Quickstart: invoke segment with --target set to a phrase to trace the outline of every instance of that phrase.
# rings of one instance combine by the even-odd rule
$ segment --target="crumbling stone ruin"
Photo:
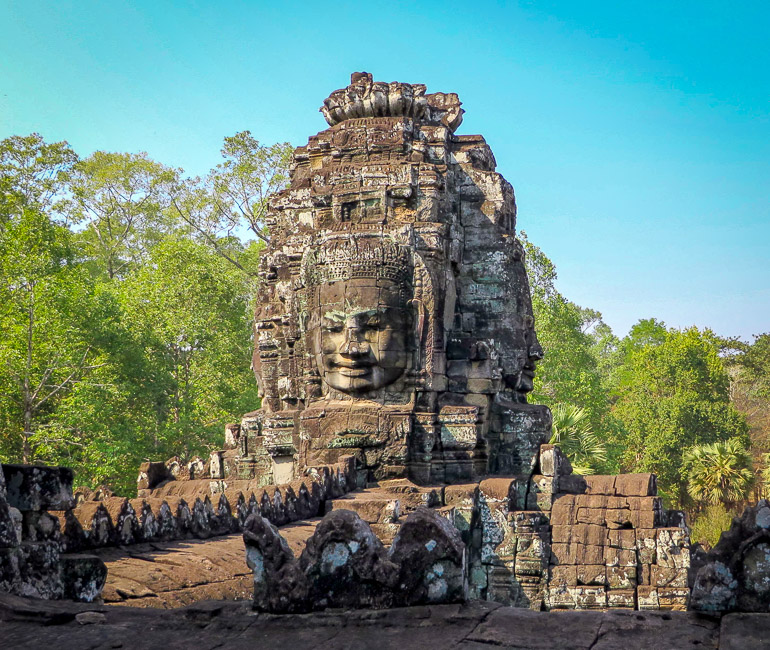
[[[61,544],[66,551],[71,552],[117,546],[187,539],[205,539],[241,531],[247,518],[256,513],[278,526],[319,516],[325,512],[327,502],[344,495],[356,486],[353,458],[343,457],[336,465],[314,468],[303,478],[282,486],[262,486],[258,482],[246,480],[219,481],[206,479],[170,480],[171,470],[162,463],[144,463],[140,471],[140,480],[148,475],[161,482],[158,486],[140,488],[140,496],[134,499],[95,493],[82,488],[76,492],[77,503],[73,508],[57,514],[61,528]]]
[[[515,236],[516,209],[512,187],[495,170],[495,158],[481,136],[455,136],[463,112],[456,94],[427,93],[424,85],[374,82],[368,73],[359,73],[347,89],[333,92],[321,109],[330,127],[295,151],[290,186],[274,198],[266,220],[271,240],[261,259],[253,365],[262,396],[262,407],[228,430],[229,446],[210,464],[215,478],[259,478],[267,484],[288,482],[309,467],[333,463],[343,454],[356,457],[362,482],[406,477],[418,484],[463,482],[491,474],[527,474],[532,471],[540,444],[547,440],[550,424],[548,408],[527,403],[536,361],[543,356],[535,334],[522,246]]]
[[[73,474],[69,469],[62,467],[46,467],[4,464],[0,468],[0,591],[42,599],[69,599],[90,602],[98,598],[106,578],[106,568],[103,562],[94,556],[64,552],[57,511],[70,510],[74,504],[72,489]]]
[[[439,493],[438,505],[460,533],[466,551],[461,573],[469,596],[537,609],[626,607],[684,609],[688,598],[689,541],[681,514],[664,512],[651,475],[578,478],[557,448],[549,446],[550,411],[527,402],[537,361],[543,356],[536,336],[521,243],[515,238],[516,208],[512,186],[495,170],[495,157],[481,136],[455,136],[463,112],[456,94],[427,93],[424,85],[374,82],[368,73],[355,73],[348,87],[331,93],[320,110],[330,126],[295,151],[289,187],[273,198],[266,220],[271,239],[262,256],[253,361],[263,406],[228,428],[226,449],[214,453],[208,465],[181,470],[192,477],[207,471],[212,481],[250,480],[286,484],[310,468],[353,457],[359,487],[378,485],[387,495],[356,501],[362,511],[391,502],[401,480],[422,494]],[[315,582],[325,581],[304,550],[299,559],[290,558],[270,527],[252,519],[255,530],[245,536],[254,556],[258,538],[278,555],[255,560],[256,606],[276,610],[276,602],[260,603],[282,570],[293,576],[291,594],[280,601],[289,611],[326,606]],[[399,549],[399,498],[383,520],[368,521],[384,544],[391,545],[387,561],[403,555]],[[358,604],[399,602],[385,580],[375,595],[360,595]],[[424,577],[432,568],[422,564],[411,569]],[[355,535],[345,542],[362,547]]]
[[[754,506],[747,508],[741,517],[734,518],[730,529],[722,534],[716,546],[707,553],[699,548],[693,555],[691,575],[692,587],[691,608],[699,611],[719,613],[732,612],[770,612],[770,503],[763,498]]]
[[[457,581],[463,596],[537,609],[622,607],[684,609],[688,600],[689,539],[682,515],[664,511],[651,475],[578,477],[558,448],[548,445],[552,417],[546,407],[527,403],[537,361],[544,355],[536,337],[523,249],[515,234],[516,208],[512,186],[495,170],[495,158],[482,136],[455,136],[463,114],[457,94],[427,93],[424,85],[375,82],[368,73],[355,73],[348,87],[331,93],[320,110],[330,126],[295,150],[288,187],[273,198],[266,219],[270,240],[261,257],[253,363],[263,406],[226,428],[225,449],[211,453],[211,459],[144,464],[137,483],[142,499],[177,496],[202,500],[237,486],[289,485],[346,458],[360,492],[353,499],[329,499],[325,506],[336,523],[337,548],[356,546],[341,570],[349,578],[361,548],[371,549],[383,579],[360,578],[372,589],[346,588],[327,598],[329,579],[314,559],[315,539],[295,557],[271,526],[283,523],[262,513],[243,525],[255,576],[255,606],[271,611],[302,611],[330,606],[381,606],[415,603],[390,583],[406,564],[410,575],[424,582],[434,569],[407,553],[397,540],[420,506],[433,507],[456,528],[464,550]],[[362,520],[347,521],[339,509],[353,509]],[[291,576],[284,588],[276,576]]]

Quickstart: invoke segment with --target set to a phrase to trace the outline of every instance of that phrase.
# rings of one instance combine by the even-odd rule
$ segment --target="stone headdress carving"
[[[350,280],[358,278],[369,278],[377,280],[388,280],[402,289],[405,297],[409,298],[413,281],[413,270],[412,255],[409,248],[395,242],[392,238],[366,233],[334,234],[315,246],[308,247],[303,255],[302,266],[302,282],[307,289],[323,284]]]

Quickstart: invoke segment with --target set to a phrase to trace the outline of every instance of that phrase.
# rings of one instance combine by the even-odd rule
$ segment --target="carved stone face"
[[[412,320],[411,313],[397,285],[381,281],[378,288],[373,280],[366,278],[357,278],[346,281],[319,285],[320,312],[309,334],[318,370],[324,382],[333,389],[349,394],[358,394],[373,391],[391,384],[400,378],[407,368],[411,357],[410,335]]]
[[[536,363],[544,358],[544,354],[543,350],[538,341],[534,328],[534,318],[528,315],[524,317],[526,349],[526,357],[516,383],[516,390],[523,393],[527,393],[533,390]]]

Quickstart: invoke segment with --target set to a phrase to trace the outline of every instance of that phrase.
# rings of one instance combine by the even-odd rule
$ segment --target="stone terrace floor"
[[[245,550],[242,535],[240,533],[206,540],[187,540],[159,543],[150,543],[101,549],[90,552],[101,557],[107,566],[108,574],[102,597],[106,604],[139,607],[174,608],[205,600],[250,600],[253,592],[253,578],[245,560]],[[305,541],[313,532],[320,518],[285,525],[279,530],[297,556],[304,547]]]
[[[720,620],[683,612],[535,612],[476,601],[463,605],[445,605],[387,610],[330,611],[314,614],[278,616],[253,613],[248,602],[207,601],[173,610],[30,600],[0,593],[0,648],[127,648],[139,650],[153,648],[211,650],[215,648],[289,650],[332,648],[339,650],[467,650],[522,649],[659,650],[695,648],[715,648],[745,650],[770,646],[770,614],[732,614]]]

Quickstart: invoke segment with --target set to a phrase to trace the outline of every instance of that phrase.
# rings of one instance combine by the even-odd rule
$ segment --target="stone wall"
[[[304,611],[341,606],[376,607],[476,599],[535,609],[604,609],[608,608],[682,610],[688,607],[689,537],[682,512],[664,510],[653,475],[575,476],[566,458],[555,445],[542,445],[534,475],[488,478],[476,483],[412,489],[430,508],[401,505],[398,497],[410,498],[407,487],[385,482],[381,488],[394,500],[365,498],[357,502],[336,501],[305,550],[296,558],[274,528],[255,516],[246,523],[244,535],[249,562],[255,573],[255,607],[265,611]],[[430,588],[414,599],[392,585],[393,575],[409,575],[410,584],[429,584],[445,573],[453,575],[457,589]],[[461,563],[459,552],[452,555],[456,564],[438,569],[436,557],[415,552],[420,547],[463,548]],[[353,586],[361,582],[370,586],[373,593]],[[406,538],[411,539],[409,552],[403,549]],[[402,523],[399,512],[411,512]],[[355,512],[342,510],[348,503]]]
[[[46,467],[4,464],[0,470],[0,592],[46,599],[72,599],[90,602],[98,598],[106,578],[105,563],[93,556],[67,553],[60,530],[60,520],[50,512],[70,508],[74,505],[71,470],[63,467]]]
[[[273,525],[258,514],[250,516],[244,527],[247,561],[254,574],[254,608],[273,613],[303,612],[329,608],[382,608],[422,604],[464,602],[468,594],[466,549],[458,530],[437,511],[422,507],[408,515],[388,551],[366,522],[351,510],[335,510],[325,516],[297,559]]]
[[[326,500],[343,495],[355,487],[355,468],[351,459],[343,459],[335,465],[313,468],[306,477],[284,485],[262,487],[250,481],[197,479],[187,480],[163,480],[161,487],[142,489],[143,496],[132,499],[111,496],[91,495],[89,491],[82,491],[92,500],[83,500],[74,508],[56,512],[62,531],[62,544],[67,551],[74,551],[111,546],[121,546],[152,541],[166,541],[189,538],[203,539],[240,531],[247,517],[257,512],[276,526],[317,516],[324,512]]]

